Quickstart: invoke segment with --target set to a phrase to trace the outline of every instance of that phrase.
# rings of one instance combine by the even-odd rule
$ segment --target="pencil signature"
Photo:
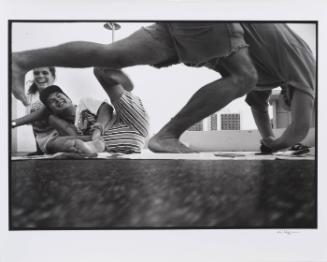
[[[298,231],[294,231],[283,229],[285,230],[278,230],[277,232],[278,234],[282,234],[291,235],[301,233]]]

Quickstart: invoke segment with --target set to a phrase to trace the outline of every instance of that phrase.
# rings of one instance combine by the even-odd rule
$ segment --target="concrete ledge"
[[[187,131],[181,136],[181,141],[188,145],[193,149],[204,152],[209,151],[259,151],[260,141],[261,137],[258,130],[224,130],[220,131]],[[308,146],[315,146],[315,128],[311,128],[307,136],[303,141],[304,144]],[[273,133],[277,136],[281,135],[285,129],[275,129]]]
[[[128,159],[104,160],[43,160],[24,160],[11,162],[11,230],[36,229],[81,229],[158,228],[316,228],[316,203],[315,162],[311,160],[277,160],[273,161],[261,160],[208,160],[204,161],[186,160],[132,160]]]

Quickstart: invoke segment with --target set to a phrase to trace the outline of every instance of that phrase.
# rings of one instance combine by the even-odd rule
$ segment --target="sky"
[[[130,77],[134,83],[135,88],[134,93],[142,98],[144,105],[150,116],[150,134],[156,133],[168,120],[174,116],[199,88],[210,82],[220,78],[219,74],[208,69],[204,68],[192,68],[181,65],[176,65],[171,67],[158,70],[150,66],[136,66],[127,68],[124,70]],[[111,43],[112,39],[112,33],[103,27],[104,23],[99,22],[75,23],[52,22],[48,23],[37,22],[31,23],[17,22],[12,24],[12,51],[18,51],[46,47],[72,41],[89,41],[101,43]],[[63,88],[76,104],[82,98],[90,96],[101,100],[106,98],[106,95],[94,77],[90,68],[83,69],[57,68],[57,75],[56,84]],[[241,129],[249,130],[256,128],[249,106],[244,101],[244,97],[234,101],[219,112],[222,113],[241,113]],[[314,24],[289,24],[291,28],[297,32],[310,46],[315,54],[316,41]],[[121,29],[115,32],[115,40],[121,39],[126,37],[143,26],[149,25],[149,23],[120,23]],[[33,138],[31,134],[31,128],[27,126],[19,128],[18,133],[18,137],[28,137],[29,143],[33,143]],[[25,114],[25,110],[19,101],[17,104],[17,116],[21,116]],[[27,84],[31,78],[31,74],[27,74],[26,80]]]

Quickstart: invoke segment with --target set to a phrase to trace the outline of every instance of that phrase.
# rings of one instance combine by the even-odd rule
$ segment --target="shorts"
[[[291,90],[294,89],[306,93],[314,99],[316,87],[316,62],[310,47],[294,32],[288,27],[286,23],[242,23],[245,39],[249,46],[250,55],[255,66],[259,77],[257,85],[257,90],[268,88],[273,88],[279,86],[286,90],[287,100],[291,99]]]
[[[239,23],[230,23],[178,22],[160,22],[138,30],[133,37],[139,37],[151,50],[155,52],[158,58],[158,62],[152,65],[159,68],[179,63],[183,63],[189,66],[200,67],[210,60],[227,57],[234,53],[241,48],[248,46],[243,37],[243,30]]]
[[[49,141],[58,136],[59,136],[59,132],[58,134],[57,130],[49,130],[49,131],[38,133],[36,133],[35,137],[36,141],[40,148],[42,152],[46,154],[48,153],[46,148]]]
[[[244,47],[248,46],[243,37],[244,31],[239,23],[225,23],[217,22],[213,23],[201,22],[175,22],[166,24],[174,43],[175,48],[179,58],[179,61],[190,66],[201,66],[210,60],[227,57]]]
[[[316,95],[316,62],[311,52],[312,51],[297,45],[293,45],[285,54],[285,59],[283,64],[282,62],[282,74],[285,75],[285,79],[287,79],[284,84],[280,86],[288,91],[294,88],[309,95],[314,99]],[[291,100],[291,94],[290,97]]]
[[[164,67],[179,63],[178,57],[174,47],[174,44],[164,23],[156,23],[146,27],[143,27],[132,34],[126,39],[129,39],[135,49],[145,50],[145,52],[139,54],[144,57],[139,57],[135,60],[138,62],[141,61],[145,61],[140,64],[148,64],[158,68]],[[152,61],[150,63],[147,61]]]

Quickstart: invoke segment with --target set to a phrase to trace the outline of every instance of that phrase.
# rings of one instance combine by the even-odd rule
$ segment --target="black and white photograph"
[[[323,22],[313,16],[278,15],[274,17],[257,15],[236,16],[218,15],[179,17],[167,13],[169,4],[163,5],[167,15],[151,15],[139,6],[134,10],[142,10],[138,17],[120,14],[128,5],[102,4],[98,7],[110,7],[110,15],[86,15],[86,3],[84,11],[69,17],[69,8],[60,15],[53,16],[29,14],[4,16],[7,59],[3,96],[8,109],[3,110],[7,150],[2,155],[8,166],[4,187],[8,195],[7,208],[3,208],[6,235],[4,261],[23,261],[25,253],[31,262],[35,254],[41,262],[48,251],[58,242],[58,252],[51,261],[73,256],[80,261],[105,261],[111,257],[115,261],[141,260],[144,251],[151,250],[146,261],[155,261],[162,247],[167,245],[167,254],[156,261],[174,260],[177,253],[186,261],[216,261],[219,257],[214,256],[216,244],[225,261],[236,261],[237,253],[228,255],[234,248],[244,251],[244,261],[322,261],[327,258],[321,248],[321,241],[312,247],[313,240],[325,238],[320,194],[323,190],[323,132],[318,132],[325,124],[318,99],[323,99],[324,67]],[[285,250],[271,257],[273,247]],[[111,255],[105,243],[117,247]],[[13,254],[14,247],[22,247],[22,253]],[[261,249],[256,256],[251,242]],[[193,252],[198,249],[199,255],[192,256]],[[142,248],[132,247],[135,242]],[[251,4],[242,11],[249,11]]]
[[[315,100],[316,96],[316,22],[241,22],[197,21],[137,23],[133,22],[10,21],[12,40],[12,89],[13,93],[11,123],[11,229],[61,229],[178,228],[313,228],[317,227],[315,154],[316,142]],[[40,48],[27,50],[32,45]]]

